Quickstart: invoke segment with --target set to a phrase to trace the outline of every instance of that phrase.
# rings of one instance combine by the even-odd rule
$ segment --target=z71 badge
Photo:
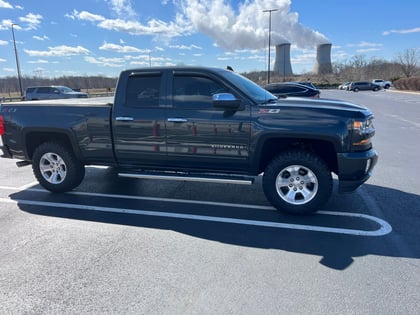
[[[280,109],[260,109],[259,113],[274,114],[276,114],[280,112]]]

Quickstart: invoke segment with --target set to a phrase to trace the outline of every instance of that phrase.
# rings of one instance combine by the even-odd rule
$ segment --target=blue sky
[[[259,71],[267,69],[267,54],[269,14],[262,11],[269,9],[278,9],[272,15],[272,26],[271,43],[291,42],[291,61],[293,72],[297,74],[312,71],[316,56],[316,44],[332,42],[331,62],[342,62],[350,60],[357,55],[364,55],[367,59],[376,58],[392,60],[402,51],[413,48],[420,49],[420,2],[416,0],[389,1],[385,0],[370,2],[368,6],[366,0],[161,0],[74,0],[70,1],[44,0],[0,0],[0,76],[16,75],[16,66],[12,35],[11,24],[16,23],[14,30],[22,75],[52,77],[66,75],[96,75],[117,76],[121,70],[129,68],[172,65],[200,65],[222,67],[229,65],[239,72]],[[275,50],[273,46],[270,59],[273,64]]]

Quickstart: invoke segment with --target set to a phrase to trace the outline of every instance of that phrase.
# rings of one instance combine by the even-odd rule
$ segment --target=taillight
[[[4,134],[4,121],[3,116],[0,115],[0,136]]]

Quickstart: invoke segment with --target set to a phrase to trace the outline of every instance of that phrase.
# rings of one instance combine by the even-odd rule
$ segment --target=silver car
[[[80,98],[88,98],[88,93],[78,92],[73,90],[65,86],[36,86],[34,87],[30,87],[26,89],[25,100],[38,100],[57,99]]]

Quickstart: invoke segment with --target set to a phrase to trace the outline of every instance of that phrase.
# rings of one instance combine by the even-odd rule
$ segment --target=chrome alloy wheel
[[[45,153],[41,158],[39,164],[39,168],[42,175],[45,180],[52,184],[59,184],[63,182],[66,177],[67,173],[67,167],[64,161],[60,156],[55,153]]]
[[[280,171],[275,182],[277,192],[282,199],[289,204],[298,205],[306,204],[314,198],[317,194],[318,188],[319,186],[317,176],[308,168],[301,165],[290,165]]]

